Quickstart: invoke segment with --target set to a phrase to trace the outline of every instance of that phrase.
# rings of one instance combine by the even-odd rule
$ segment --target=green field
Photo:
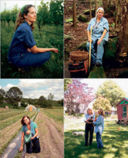
[[[84,127],[83,125],[83,130],[78,128],[77,127],[77,123],[73,125],[75,127],[74,131],[72,128],[71,130],[67,129],[67,130],[65,129],[65,151],[65,158],[69,158],[73,157],[78,158],[127,158],[128,156],[128,126],[124,126],[118,125],[113,121],[109,122],[105,122],[105,129],[103,133],[102,140],[103,138],[104,149],[100,150],[97,149],[97,145],[95,135],[94,133],[93,143],[92,146],[87,146],[89,147],[84,146],[84,136],[76,136],[72,134],[72,132],[77,131],[82,131],[84,132]],[[72,123],[71,125],[72,127]],[[75,129],[79,129],[77,130]]]
[[[0,136],[1,141],[0,142],[0,156],[4,151],[4,150],[8,145],[11,140],[16,136],[21,128],[21,120],[24,115],[28,115],[30,118],[35,117],[36,117],[37,113],[35,111],[31,112],[27,112],[22,109],[7,109],[9,110],[2,109],[0,108]]]
[[[2,22],[1,27],[1,36],[2,34],[1,41],[1,72],[2,78],[46,78],[62,78],[63,76],[63,26],[61,25],[56,26],[54,25],[46,25],[42,26],[40,30],[38,28],[36,24],[35,23],[35,28],[33,32],[35,41],[36,41],[38,47],[46,48],[50,48],[54,47],[58,49],[59,51],[59,53],[58,54],[52,53],[50,60],[44,64],[40,67],[32,68],[32,67],[24,72],[19,72],[17,68],[9,64],[7,59],[8,49],[12,39],[14,32],[14,28],[15,26],[13,22],[7,23]]]

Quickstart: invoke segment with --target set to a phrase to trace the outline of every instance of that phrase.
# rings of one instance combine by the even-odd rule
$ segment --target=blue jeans
[[[97,148],[101,149],[102,147],[103,149],[103,143],[102,142],[101,135],[98,131],[96,134],[97,146]]]
[[[47,61],[48,61],[51,55],[51,53],[49,52],[39,53],[35,53],[27,52],[27,51],[21,54],[19,53],[18,52],[16,56],[11,57],[11,62],[18,67],[25,67],[36,66],[40,66],[46,62]]]
[[[105,40],[101,40],[103,41],[98,45],[97,43],[97,50],[95,50],[95,47],[94,47],[98,39],[96,39],[92,41],[91,46],[91,62],[94,66],[97,62],[98,63],[102,64],[102,60],[104,52],[104,48]],[[89,47],[90,43],[88,41],[86,46],[89,53]]]

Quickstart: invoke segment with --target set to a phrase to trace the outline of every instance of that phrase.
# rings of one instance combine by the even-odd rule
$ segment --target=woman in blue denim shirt
[[[97,148],[99,149],[103,148],[103,143],[101,138],[104,128],[104,116],[103,111],[101,108],[98,112],[99,115],[95,122],[93,122],[93,123],[95,127],[96,138],[97,142]]]
[[[16,30],[13,37],[9,50],[8,54],[8,58],[9,62],[13,64],[18,67],[24,67],[35,66],[39,66],[41,65],[49,59],[50,57],[51,52],[58,53],[58,50],[55,48],[39,48],[36,46],[36,42],[34,40],[32,32],[33,28],[33,24],[36,20],[36,11],[33,5],[25,5],[21,10],[17,19],[16,24]]]
[[[87,49],[89,52],[89,46],[90,42],[92,42],[91,47],[91,58],[92,60],[91,59],[92,65],[94,65],[101,66],[102,64],[102,60],[104,52],[104,45],[107,40],[108,42],[109,32],[109,26],[108,21],[107,19],[103,17],[104,13],[104,9],[101,7],[97,9],[96,13],[96,17],[91,19],[87,28],[88,41],[87,44]],[[92,36],[91,33],[91,26],[92,28]],[[97,48],[94,47],[96,46]]]

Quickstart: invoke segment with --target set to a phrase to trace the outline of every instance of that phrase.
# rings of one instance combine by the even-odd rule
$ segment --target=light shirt
[[[101,115],[100,114],[95,122],[93,122],[95,126],[95,133],[98,133],[98,131],[101,135],[103,133],[104,127],[104,117]]]
[[[100,39],[100,38],[102,35],[104,31],[105,28],[107,31],[107,32],[103,39],[106,41],[108,41],[109,33],[109,27],[108,20],[106,18],[102,17],[100,21],[100,22],[97,23],[96,18],[97,17],[91,19],[87,28],[88,32],[89,31],[91,30],[91,26],[92,26],[92,40]]]
[[[91,118],[92,118],[93,121],[95,119],[95,115],[94,114],[88,115],[90,114],[85,114],[84,118],[84,122]]]

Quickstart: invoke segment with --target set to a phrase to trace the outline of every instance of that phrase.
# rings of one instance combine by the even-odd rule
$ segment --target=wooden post
[[[73,0],[73,25],[75,28],[76,24],[76,0]]]
[[[90,39],[89,52],[89,70],[90,72],[91,62],[91,46],[92,34],[92,27],[91,25],[90,35]]]

